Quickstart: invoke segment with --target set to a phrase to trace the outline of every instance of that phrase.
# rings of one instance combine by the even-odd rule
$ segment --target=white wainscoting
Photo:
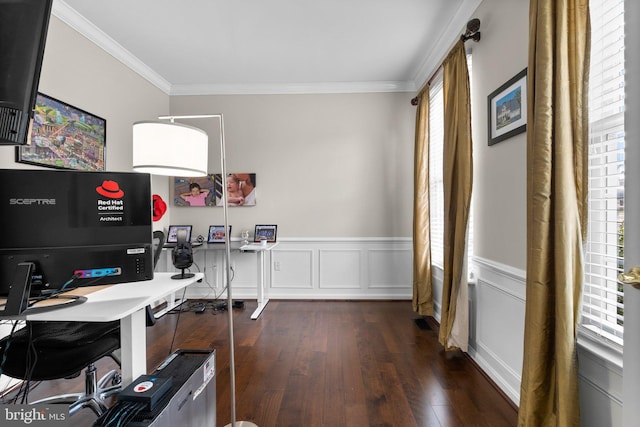
[[[622,401],[623,383],[622,354],[615,355],[608,349],[604,349],[597,343],[591,343],[585,338],[579,337],[578,357],[579,363],[579,384],[581,408],[581,427],[615,427],[624,425],[623,420],[623,405]],[[631,405],[636,404],[630,401]]]
[[[523,353],[526,286],[526,272],[485,259],[474,257],[472,264],[476,283],[470,285],[470,341],[469,354],[515,404],[519,403]],[[622,372],[621,355],[580,335],[578,339],[579,379],[581,410],[581,427],[613,427],[622,425]],[[441,298],[440,293],[436,293],[437,300]]]
[[[511,267],[476,257],[472,262],[476,282],[470,285],[470,342],[469,353],[480,366],[515,404],[519,403],[519,396],[522,364],[525,303],[525,273]]]
[[[279,240],[279,244],[266,256],[267,262],[266,270],[267,280],[271,285],[266,291],[268,298],[276,299],[412,299],[412,240],[408,238],[289,238]],[[190,298],[205,298],[226,297],[224,290],[224,251],[201,247],[194,250],[194,264],[190,271],[204,271],[205,281],[189,287],[186,296]],[[256,254],[232,251],[232,298],[256,299],[258,272]],[[172,271],[169,253],[158,267],[159,271]]]

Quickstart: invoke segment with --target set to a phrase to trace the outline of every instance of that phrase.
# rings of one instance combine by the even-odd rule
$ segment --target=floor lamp
[[[175,123],[175,119],[219,119],[219,129],[221,169],[223,179],[227,176],[226,167],[224,128],[223,114],[212,114],[210,115],[196,115],[164,116],[158,117],[158,121],[148,121],[133,123],[133,170],[146,173],[170,176],[184,176],[191,177],[207,175],[208,149],[208,135],[200,129],[182,124]],[[230,238],[229,233],[225,233],[225,254],[227,295],[228,301],[227,305],[229,329],[230,379],[231,394],[231,423],[225,427],[258,427],[253,423],[246,421],[236,421],[235,402],[235,368],[232,291],[231,286]],[[224,230],[228,230],[228,200],[226,186],[222,185],[223,200]]]

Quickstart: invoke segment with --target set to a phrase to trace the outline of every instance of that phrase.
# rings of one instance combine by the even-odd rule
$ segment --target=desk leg
[[[258,265],[257,278],[258,282],[257,291],[257,300],[258,306],[250,318],[254,320],[258,318],[268,303],[269,301],[265,294],[265,251],[257,251],[258,261]]]
[[[168,296],[156,301],[152,305],[152,309],[164,302],[167,305],[162,309],[154,313],[154,318],[159,319],[160,318],[170,311],[174,309],[177,305],[182,303],[184,300],[180,299],[179,303],[176,303],[176,293],[172,291]],[[166,256],[167,272],[170,272],[172,267],[173,267],[172,250],[168,249],[162,252],[166,252]],[[174,268],[173,272],[177,273],[179,271]]]
[[[121,329],[120,333],[121,337],[121,363],[122,385],[126,386],[139,376],[147,373],[146,360],[146,333],[145,310],[139,310],[120,320]]]

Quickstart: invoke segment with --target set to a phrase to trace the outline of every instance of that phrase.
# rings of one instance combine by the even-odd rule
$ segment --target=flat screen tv
[[[38,87],[52,5],[53,0],[0,0],[0,144],[9,145],[22,145],[28,143],[28,132]]]
[[[0,295],[8,295],[19,263],[34,263],[35,267],[31,279],[31,294],[36,295],[64,288],[149,280],[153,278],[152,217],[152,200],[150,188],[150,174],[114,172],[89,172],[58,170],[0,170],[0,216],[2,220],[2,232],[0,236]]]

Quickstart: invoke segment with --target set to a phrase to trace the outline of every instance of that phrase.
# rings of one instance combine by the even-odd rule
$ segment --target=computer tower
[[[206,427],[216,426],[216,406],[215,351],[180,350],[175,353],[173,358],[167,359],[153,374],[159,376],[169,376],[173,378],[172,397],[166,406],[157,417],[147,424],[139,424],[140,426],[159,427],[173,427],[177,426]],[[136,423],[130,426],[135,427]]]
[[[171,387],[151,410],[140,410],[133,419],[126,419],[126,405],[132,403],[119,396],[116,404],[94,423],[94,427],[109,425],[116,425],[124,427],[175,427],[179,426],[198,427],[216,427],[216,380],[215,351],[203,350],[178,350],[168,358],[153,372],[145,377],[170,378]],[[116,418],[118,414],[123,414],[123,419]]]

